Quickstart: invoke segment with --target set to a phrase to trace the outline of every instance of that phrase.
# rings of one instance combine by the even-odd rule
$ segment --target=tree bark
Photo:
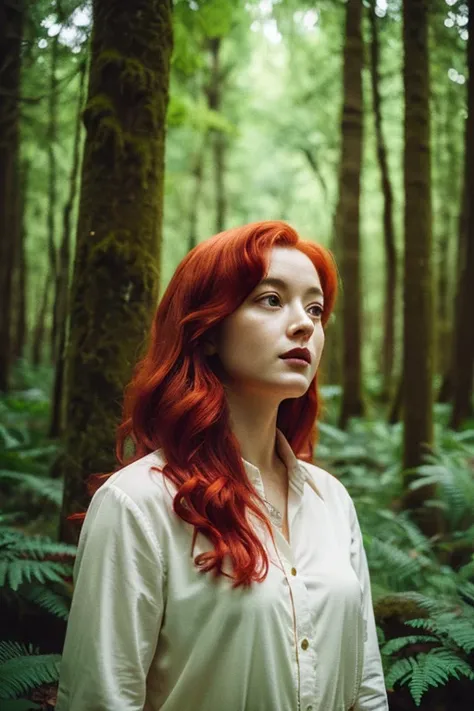
[[[361,29],[362,4],[359,0],[348,0],[346,7],[346,17],[343,80],[342,138],[341,161],[339,184],[339,202],[336,221],[339,232],[338,236],[341,252],[341,272],[344,289],[342,295],[343,335],[343,351],[342,374],[343,390],[340,426],[344,428],[350,417],[363,415],[364,409],[362,393],[361,350],[360,225],[360,184],[362,161],[363,124],[362,117],[363,104],[362,95],[363,41]]]
[[[403,388],[404,392],[404,469],[415,467],[422,463],[424,454],[431,448],[433,439],[433,411],[432,394],[433,372],[433,307],[431,187],[430,164],[431,160],[430,127],[428,33],[428,0],[404,0],[403,9],[405,117],[404,176],[405,205],[404,314]],[[435,512],[422,507],[426,498],[431,498],[434,492],[430,486],[411,492],[406,489],[405,507],[414,509],[416,521],[428,535],[438,530]],[[405,475],[404,481],[406,488],[416,475]]]
[[[227,207],[225,184],[225,148],[226,150],[225,138],[222,131],[213,129],[211,133],[212,137],[212,147],[216,204],[216,232],[220,232],[225,229],[225,223]],[[209,84],[207,90],[209,108],[217,112],[221,111],[222,97],[222,78],[220,64],[220,52],[222,40],[220,37],[209,38],[209,47],[211,59],[211,74]]]
[[[434,252],[437,256],[436,272],[435,309],[437,325],[437,342],[435,352],[435,374],[445,375],[450,367],[451,344],[453,337],[454,309],[450,306],[453,302],[453,276],[451,272],[451,245],[456,237],[456,217],[459,210],[459,179],[460,165],[458,143],[458,128],[457,119],[459,108],[454,84],[450,83],[447,94],[442,97],[444,106],[433,114],[440,114],[438,147],[436,151],[440,165],[439,207],[438,222],[440,227]]]
[[[465,121],[464,142],[465,146],[464,157],[463,186],[462,186],[458,227],[457,253],[456,264],[456,282],[454,304],[454,322],[451,341],[450,358],[449,365],[443,379],[438,398],[439,401],[446,403],[452,401],[453,393],[453,374],[456,364],[458,341],[456,335],[462,330],[462,325],[460,322],[460,310],[459,306],[460,294],[459,286],[461,279],[462,269],[465,259],[467,240],[467,218],[469,206],[469,201],[467,181],[467,119]]]
[[[21,60],[21,50],[24,16],[23,3],[3,3],[0,7],[0,303],[0,391],[6,392],[8,388],[13,346],[12,339],[12,300],[13,278],[19,233],[19,203],[18,199],[19,183],[19,111]]]
[[[15,322],[13,352],[15,359],[23,358],[26,343],[27,303],[26,297],[27,291],[27,267],[25,251],[26,243],[26,227],[25,206],[28,187],[28,175],[30,168],[29,164],[26,160],[22,162],[20,179],[19,202],[19,228],[17,250],[15,269],[15,286],[14,290],[15,302]]]
[[[54,364],[57,353],[58,329],[58,306],[59,268],[58,251],[56,245],[56,224],[57,190],[56,146],[58,138],[58,90],[57,71],[59,48],[59,32],[51,40],[49,99],[47,135],[48,177],[47,237],[50,268],[53,278],[53,316],[51,334],[51,360]]]
[[[54,471],[64,473],[65,483],[60,530],[61,540],[77,540],[77,527],[65,518],[85,508],[89,502],[85,481],[91,474],[115,469],[115,434],[120,418],[123,392],[147,338],[158,292],[163,194],[165,127],[172,42],[172,0],[96,0],[93,4],[93,24],[89,86],[84,116],[86,130],[74,273],[71,294],[70,329],[67,351],[66,428],[64,436],[64,456]]]
[[[59,261],[56,294],[57,341],[55,345],[56,350],[54,360],[56,365],[53,391],[51,420],[49,433],[52,438],[58,437],[63,433],[65,424],[64,401],[64,383],[66,356],[65,349],[67,341],[70,279],[71,225],[71,216],[76,199],[80,157],[81,120],[84,97],[86,70],[86,61],[84,60],[80,69],[78,100],[74,133],[73,158],[69,182],[69,194],[64,208],[62,237],[59,255]]]
[[[52,283],[52,276],[50,271],[48,270],[44,283],[43,290],[39,307],[36,313],[36,318],[33,332],[32,351],[32,364],[37,368],[41,363],[44,350],[44,346],[46,331],[46,320],[50,298],[50,294]]]
[[[454,334],[455,342],[455,361],[452,373],[453,383],[453,406],[450,425],[453,429],[459,429],[465,420],[473,414],[472,402],[474,369],[474,319],[472,315],[472,307],[474,303],[474,210],[472,206],[472,198],[474,187],[474,0],[468,0],[468,31],[469,35],[467,45],[468,85],[468,111],[466,127],[466,151],[465,155],[466,167],[466,241],[460,263],[461,268],[459,285],[457,329]]]
[[[386,147],[382,127],[382,113],[380,87],[380,47],[378,31],[378,22],[375,10],[376,2],[372,0],[370,8],[370,20],[372,33],[370,50],[372,91],[376,138],[377,154],[380,170],[384,205],[383,214],[385,261],[384,329],[382,355],[382,366],[383,380],[382,397],[385,402],[389,402],[393,394],[393,374],[395,339],[395,312],[397,281],[397,258],[395,244],[395,236],[393,210],[393,192],[389,172]]]

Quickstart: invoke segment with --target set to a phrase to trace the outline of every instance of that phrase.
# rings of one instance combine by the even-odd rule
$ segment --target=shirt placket
[[[318,678],[317,680],[318,658],[314,644],[314,637],[311,620],[309,604],[309,593],[300,575],[290,547],[280,532],[276,529],[277,552],[287,583],[292,604],[295,636],[295,651],[298,674],[298,711],[314,711],[318,710],[317,701]]]

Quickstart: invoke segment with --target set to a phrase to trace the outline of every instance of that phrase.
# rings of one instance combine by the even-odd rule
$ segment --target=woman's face
[[[296,248],[276,247],[271,250],[268,273],[236,311],[226,318],[220,325],[208,352],[217,354],[220,360],[225,386],[237,392],[267,395],[272,394],[279,400],[300,397],[306,392],[316,373],[324,345],[324,335],[321,319],[324,301],[319,275],[310,259]],[[294,348],[308,349],[309,363],[291,361],[281,357]]]

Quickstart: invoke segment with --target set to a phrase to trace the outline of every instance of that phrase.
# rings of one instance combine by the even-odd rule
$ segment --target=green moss
[[[410,619],[423,617],[427,617],[427,612],[421,608],[416,600],[409,596],[399,595],[383,597],[374,604],[374,611],[377,622],[381,622],[394,617],[403,622]]]
[[[105,114],[107,115],[116,113],[114,105],[109,95],[102,93],[98,93],[89,100],[85,109],[85,113],[92,118],[100,117]]]
[[[97,59],[96,68],[100,73],[111,66],[120,68],[120,78],[123,83],[130,83],[144,90],[152,86],[154,79],[154,72],[145,67],[138,59],[125,56],[113,48],[100,52]]]
[[[105,143],[112,142],[114,155],[116,159],[123,153],[125,145],[125,136],[118,120],[112,116],[106,116],[100,119],[93,146],[93,150],[99,150]]]

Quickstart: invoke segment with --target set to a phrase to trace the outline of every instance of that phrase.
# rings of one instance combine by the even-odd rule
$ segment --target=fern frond
[[[46,587],[31,585],[21,590],[22,597],[35,604],[47,610],[57,617],[65,620],[68,618],[70,601],[63,595]]]
[[[390,571],[390,576],[401,582],[414,577],[421,569],[425,561],[424,556],[413,556],[408,552],[401,550],[395,545],[386,541],[373,537],[370,547],[371,559],[374,565],[377,565],[377,559],[384,569]]]
[[[407,621],[407,624],[415,628],[422,628],[449,640],[469,655],[474,649],[474,620],[463,617],[459,617],[457,614],[451,613],[448,615],[444,615],[437,618],[431,618],[423,620],[416,619]]]
[[[388,673],[385,676],[385,682],[388,689],[392,689],[396,683],[404,685],[411,676],[412,670],[411,658],[402,658],[394,662],[389,669]]]
[[[43,536],[30,536],[19,530],[12,528],[4,527],[0,529],[0,559],[5,558],[11,558],[17,555],[25,555],[37,559],[43,559],[48,556],[75,556],[77,550],[76,546],[55,541]]]
[[[381,651],[386,655],[390,655],[399,651],[408,645],[417,644],[424,644],[429,642],[433,642],[439,644],[439,639],[436,637],[428,635],[410,635],[402,637],[394,638],[385,643]]]
[[[11,480],[16,482],[22,487],[27,489],[35,494],[52,502],[58,507],[62,504],[63,488],[64,485],[62,479],[54,479],[47,476],[42,476],[31,473],[2,469],[0,469],[0,480]]]
[[[445,685],[450,678],[460,679],[460,676],[464,676],[471,680],[474,680],[474,672],[467,662],[461,659],[453,653],[445,649],[435,649],[426,654],[421,654],[417,655],[416,659],[412,659],[412,674],[408,684],[412,696],[417,706],[420,705],[423,694],[427,691],[429,687],[435,687]]]
[[[40,655],[34,652],[31,645],[27,646],[16,642],[2,641],[0,645],[0,699],[11,699],[27,692],[31,689],[46,683],[53,683],[58,681],[61,656],[57,654]]]
[[[0,586],[7,585],[13,590],[17,590],[22,583],[36,581],[42,583],[48,581],[63,582],[63,578],[70,575],[71,569],[70,565],[54,561],[46,560],[16,559],[9,561],[0,561]]]

